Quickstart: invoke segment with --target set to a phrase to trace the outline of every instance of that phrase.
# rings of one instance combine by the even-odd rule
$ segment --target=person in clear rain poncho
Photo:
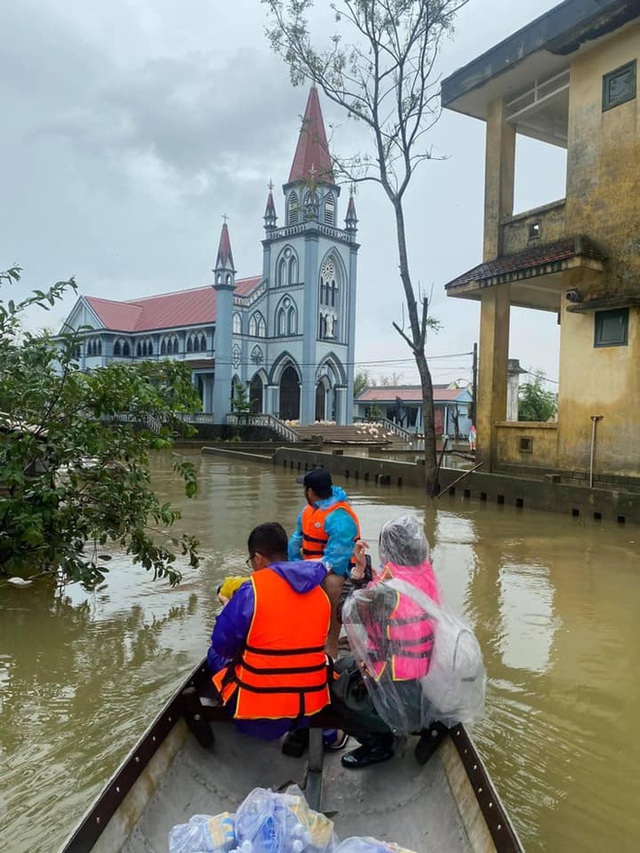
[[[343,604],[342,617],[352,655],[336,663],[339,676],[332,686],[332,701],[349,721],[350,730],[362,744],[359,748],[342,757],[344,767],[355,769],[392,758],[395,735],[425,734],[434,725],[440,729],[476,718],[484,707],[485,675],[481,650],[473,633],[461,620],[442,605],[439,586],[429,559],[429,548],[422,521],[408,514],[388,522],[382,528],[379,539],[380,571],[364,588],[367,543],[359,539],[355,549],[355,566],[351,575],[355,589]]]
[[[429,547],[422,522],[414,516],[407,515],[388,522],[382,528],[379,539],[379,551],[382,568],[375,578],[363,589],[358,589],[358,582],[362,583],[365,573],[367,543],[360,539],[355,548],[355,566],[350,575],[356,589],[344,603],[342,616],[353,657],[344,659],[337,668],[342,673],[335,686],[335,703],[340,707],[343,697],[339,695],[347,681],[353,682],[357,670],[364,680],[370,695],[370,700],[362,690],[362,717],[368,728],[377,727],[379,734],[353,732],[362,745],[342,758],[343,766],[355,769],[386,760],[393,756],[394,732],[407,733],[422,729],[424,699],[419,680],[428,673],[434,642],[434,625],[423,608],[410,597],[388,584],[395,579],[421,592],[436,603],[440,601],[439,586],[429,559]],[[377,726],[375,721],[376,714],[380,719]]]

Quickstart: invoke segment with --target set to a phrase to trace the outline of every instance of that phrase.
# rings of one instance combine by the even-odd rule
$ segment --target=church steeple
[[[277,226],[277,217],[273,195],[273,183],[270,181],[269,188],[269,192],[264,217],[264,224],[265,230],[269,231],[275,229]]]
[[[317,90],[314,85],[310,90],[302,125],[294,158],[289,177],[289,183],[300,182],[313,185],[321,183],[335,184],[335,178]]]
[[[225,217],[221,233],[218,251],[214,272],[221,271],[228,271],[235,273],[234,263],[231,246],[229,231]]]
[[[358,218],[357,217],[355,203],[355,196],[352,188],[345,220],[346,231],[355,232],[357,229]]]

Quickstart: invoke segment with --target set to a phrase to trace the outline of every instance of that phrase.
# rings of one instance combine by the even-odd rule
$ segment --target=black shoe
[[[394,754],[393,749],[387,746],[373,746],[363,745],[354,750],[347,753],[341,758],[341,763],[343,767],[350,769],[360,769],[370,765],[383,762],[391,759]]]
[[[307,751],[309,744],[309,729],[299,729],[288,733],[285,737],[282,744],[282,753],[290,757],[300,757]]]

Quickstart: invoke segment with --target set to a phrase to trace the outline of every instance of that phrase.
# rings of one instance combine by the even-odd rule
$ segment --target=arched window
[[[121,356],[122,352],[122,343],[120,339],[118,339],[115,343],[114,345],[113,352],[114,357],[118,357]]]
[[[310,190],[305,194],[304,201],[304,209],[305,219],[308,220],[317,219],[318,215],[319,203],[318,194],[314,191]]]
[[[203,332],[200,335],[200,351],[202,352],[206,352],[207,348],[207,343],[206,336]]]
[[[190,353],[194,352],[194,336],[190,333],[187,338],[186,347],[186,353]]]
[[[234,312],[232,320],[232,332],[236,335],[240,335],[242,331],[242,326],[241,317],[238,312]]]
[[[286,259],[283,257],[281,257],[278,264],[277,279],[277,286],[282,287],[288,285],[288,265]]]
[[[324,220],[327,225],[333,226],[335,222],[335,199],[332,193],[330,192],[325,196],[324,213]]]
[[[160,355],[170,355],[179,353],[179,341],[177,335],[173,335],[162,338],[160,349]]]
[[[276,279],[276,283],[278,287],[284,287],[298,282],[298,259],[296,254],[288,245],[282,252],[277,262]]]
[[[288,275],[290,284],[297,284],[299,276],[298,271],[298,261],[296,256],[293,252],[292,255],[289,259],[289,266]]]
[[[297,334],[297,310],[295,305],[289,297],[285,297],[282,301],[278,309],[276,322],[277,334],[281,336]]]
[[[289,197],[287,207],[287,225],[297,225],[299,222],[299,199],[296,192],[292,192]]]
[[[250,317],[249,324],[249,336],[266,337],[266,324],[263,316],[258,310]]]
[[[136,353],[137,357],[142,357],[143,353],[142,349],[143,347],[142,342],[138,341],[136,348]]]
[[[97,338],[90,338],[87,343],[86,353],[87,357],[101,356],[102,352],[102,348],[101,339]]]
[[[295,306],[291,306],[287,313],[287,332],[289,335],[293,335],[297,334],[297,312]]]
[[[130,345],[128,341],[124,341],[122,347],[122,353],[123,357],[130,357],[131,353],[131,349]]]

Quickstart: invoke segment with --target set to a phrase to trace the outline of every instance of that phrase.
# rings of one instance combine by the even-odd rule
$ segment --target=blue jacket
[[[349,561],[353,553],[354,541],[358,533],[356,525],[350,515],[342,509],[338,508],[327,516],[325,523],[325,531],[329,537],[323,558],[324,565],[335,574],[343,576],[347,575]],[[300,560],[302,553],[302,511],[298,516],[296,529],[289,539],[288,555],[289,560]],[[315,506],[327,510],[331,505],[344,501],[349,501],[347,495],[342,488],[333,486],[331,497],[316,502]]]
[[[209,668],[212,673],[218,672],[244,647],[255,609],[255,599],[253,585],[248,581],[241,585],[218,616],[211,637],[211,643],[207,656]],[[296,592],[302,593],[310,591],[321,584],[327,571],[323,563],[300,560],[282,563],[274,563],[268,566],[289,583]],[[236,721],[237,727],[245,733],[266,739],[275,739],[290,730],[292,720],[259,720],[255,721]],[[292,619],[292,614],[282,613],[283,619]]]

